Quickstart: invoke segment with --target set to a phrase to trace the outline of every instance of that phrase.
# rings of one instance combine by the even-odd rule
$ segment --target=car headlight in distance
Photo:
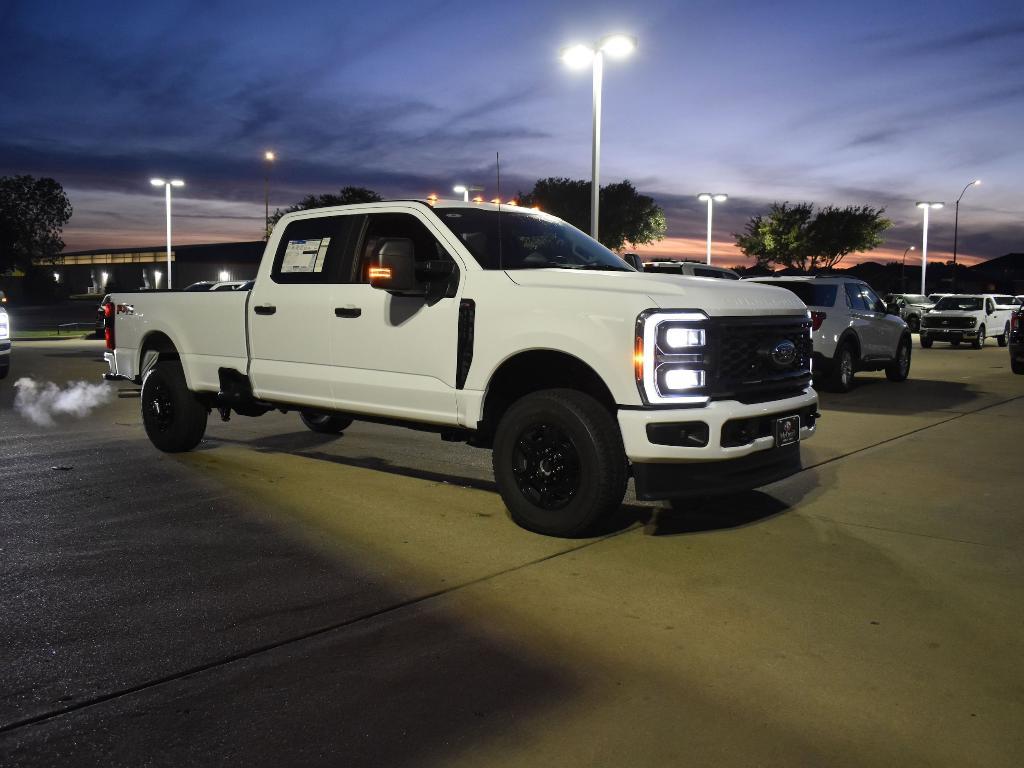
[[[634,358],[636,380],[643,399],[650,404],[669,404],[692,405],[708,403],[710,397],[704,392],[707,385],[707,325],[709,318],[704,312],[696,310],[647,310],[637,318]]]

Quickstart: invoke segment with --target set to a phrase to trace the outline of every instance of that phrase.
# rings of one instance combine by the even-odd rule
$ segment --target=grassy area
[[[15,329],[12,339],[16,341],[21,340],[60,339],[83,339],[92,332],[81,330],[68,331],[64,331],[60,333],[53,329],[37,330],[19,330]]]

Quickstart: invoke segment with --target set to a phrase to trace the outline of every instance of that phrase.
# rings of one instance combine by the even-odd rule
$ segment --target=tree
[[[639,194],[629,180],[601,187],[600,195],[599,240],[610,249],[620,251],[626,247],[650,243],[665,238],[666,224],[664,212],[651,197]],[[591,185],[588,181],[550,177],[536,182],[532,191],[517,195],[521,206],[536,206],[565,220],[585,232],[590,232],[590,205]]]
[[[269,219],[271,227],[275,225],[283,215],[297,211],[342,205],[373,202],[379,202],[384,199],[373,190],[364,187],[346,186],[339,190],[338,194],[307,195],[300,202],[285,209],[276,209]]]
[[[841,209],[830,205],[815,212],[812,203],[799,203],[791,206],[788,202],[781,203],[772,203],[768,215],[757,215],[747,222],[744,233],[734,235],[738,247],[748,256],[753,256],[758,267],[780,266],[808,271],[833,268],[849,253],[871,251],[882,243],[881,233],[892,226],[892,222],[882,216],[884,209],[867,206],[850,206]]]
[[[34,259],[52,260],[65,247],[61,235],[62,229],[72,215],[72,206],[61,185],[52,178],[38,178],[26,175],[7,177],[0,177],[0,274],[14,269],[27,270]]]

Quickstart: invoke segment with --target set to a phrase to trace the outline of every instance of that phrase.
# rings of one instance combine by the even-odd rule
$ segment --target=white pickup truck
[[[554,216],[519,207],[457,202],[399,201],[320,209],[286,215],[275,227],[250,292],[112,294],[106,378],[141,382],[143,423],[153,445],[164,451],[190,451],[203,437],[209,412],[257,416],[272,410],[297,411],[311,430],[340,433],[354,418],[436,431],[444,438],[492,448],[495,481],[514,521],[529,529],[551,535],[580,536],[620,506],[631,474],[639,500],[673,500],[758,487],[799,470],[799,441],[814,434],[819,401],[811,385],[809,318],[804,304],[788,290],[733,281],[639,273],[609,250]]]
[[[920,329],[921,347],[930,348],[934,341],[949,342],[955,346],[964,341],[969,341],[975,349],[982,349],[987,336],[995,336],[999,346],[1006,346],[1013,312],[1013,297],[990,294],[972,294],[968,295],[947,295],[940,298],[931,311],[922,317]]]

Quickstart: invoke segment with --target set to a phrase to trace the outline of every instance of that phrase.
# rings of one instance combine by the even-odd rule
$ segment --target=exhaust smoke
[[[113,391],[109,386],[81,381],[68,383],[63,389],[51,382],[38,382],[31,378],[25,377],[13,382],[17,391],[14,403],[16,411],[24,418],[39,426],[46,427],[56,426],[55,417],[62,416],[84,417],[96,408],[113,399]]]

